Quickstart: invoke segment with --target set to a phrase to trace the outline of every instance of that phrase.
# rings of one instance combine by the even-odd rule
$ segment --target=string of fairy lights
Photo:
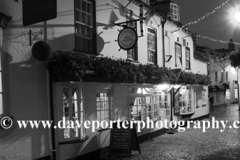
[[[184,25],[179,29],[181,29],[185,28],[189,26],[197,23],[201,21],[202,20],[203,20],[209,16],[213,14],[218,10],[222,8],[225,4],[226,4],[231,0],[227,0],[219,6],[214,9],[213,11],[206,14],[200,18],[194,21],[188,23]]]
[[[188,23],[184,25],[176,30],[172,31],[174,32],[185,29],[186,28],[199,22],[202,20],[203,20],[209,16],[213,14],[218,10],[220,9],[227,4],[230,0],[226,0],[225,2],[220,5],[216,7],[215,8],[213,11],[206,14],[200,18],[194,21]],[[213,38],[206,36],[204,36],[197,34],[193,36],[196,36],[197,38],[201,38],[216,42],[225,43],[231,43],[235,45],[240,45],[240,43],[236,42],[226,41]],[[192,35],[194,34],[190,33],[188,34]]]

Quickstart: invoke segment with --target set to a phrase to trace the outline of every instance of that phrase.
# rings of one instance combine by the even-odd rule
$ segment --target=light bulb
[[[236,13],[235,13],[234,17],[238,22],[239,24],[240,22],[240,11]]]

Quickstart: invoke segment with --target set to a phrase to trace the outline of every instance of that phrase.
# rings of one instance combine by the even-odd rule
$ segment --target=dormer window
[[[173,3],[170,3],[170,8],[171,12],[172,20],[176,21],[180,21],[180,8],[177,4]]]
[[[150,5],[150,0],[140,0],[143,2],[149,5]]]

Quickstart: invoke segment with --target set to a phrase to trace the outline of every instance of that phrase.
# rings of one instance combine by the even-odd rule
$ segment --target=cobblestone
[[[138,151],[132,151],[132,160],[235,160],[240,160],[240,130],[227,127],[224,132],[220,132],[220,129],[208,129],[204,132],[200,129],[195,129],[192,127],[184,132],[178,132],[174,134],[165,134],[161,136],[155,138],[154,141],[150,141],[140,144],[141,151],[142,153],[138,155]],[[214,112],[210,115],[211,117],[205,120],[209,120],[209,122],[213,116],[217,120],[228,120],[231,125],[235,120],[239,120],[239,113],[237,104],[231,104],[233,105],[215,107]],[[124,158],[126,160],[129,158]]]

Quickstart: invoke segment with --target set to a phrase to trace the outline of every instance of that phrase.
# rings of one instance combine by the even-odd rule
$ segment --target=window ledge
[[[100,128],[99,127],[98,132],[106,131],[107,130],[111,130],[111,128],[109,127],[107,128]]]
[[[84,51],[82,51],[77,49],[73,49],[74,52],[80,53],[84,55],[96,55],[94,56],[99,55],[101,54],[95,53]]]
[[[59,145],[64,144],[70,144],[83,142],[87,141],[89,138],[89,136],[85,136],[87,137],[81,139],[69,141],[59,142]]]

